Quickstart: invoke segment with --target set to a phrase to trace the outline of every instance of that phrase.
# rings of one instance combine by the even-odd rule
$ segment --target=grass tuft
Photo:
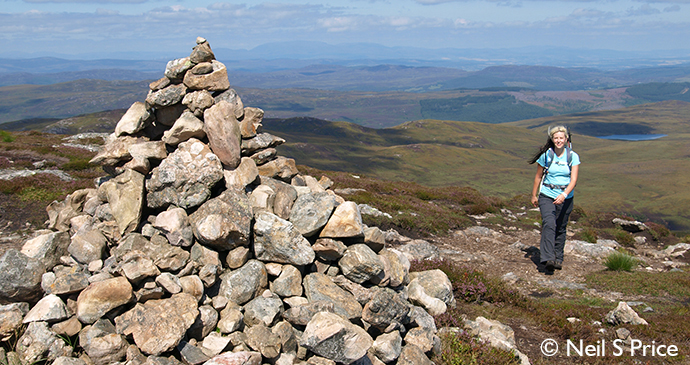
[[[638,260],[629,254],[618,251],[615,251],[606,257],[604,264],[609,270],[614,271],[625,271],[629,272],[633,270],[638,264]]]

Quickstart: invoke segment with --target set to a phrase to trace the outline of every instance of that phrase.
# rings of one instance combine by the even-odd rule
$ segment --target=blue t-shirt
[[[548,151],[541,155],[536,163],[549,170],[544,179],[544,184],[549,184],[554,185],[565,186],[570,183],[570,173],[571,169],[568,165],[567,158],[567,153],[565,152],[559,157],[554,153],[553,159],[549,159],[550,166],[546,166]],[[564,189],[553,189],[546,186],[541,186],[541,193],[554,199],[558,197],[558,195],[562,193]],[[580,164],[579,155],[573,151],[570,165],[575,166]],[[570,192],[567,198],[572,198],[574,194],[574,190]]]

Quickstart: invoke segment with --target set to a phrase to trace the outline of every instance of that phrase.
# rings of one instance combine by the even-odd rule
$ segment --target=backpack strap
[[[552,162],[553,162],[555,154],[554,150],[551,147],[546,153],[546,166],[543,174],[547,174]],[[570,171],[572,171],[572,156],[573,152],[569,147],[565,147],[566,151],[567,161],[568,166]],[[548,161],[551,160],[551,162]]]

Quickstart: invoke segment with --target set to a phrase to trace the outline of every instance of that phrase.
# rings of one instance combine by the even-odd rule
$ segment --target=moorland
[[[687,315],[687,271],[668,272],[661,259],[641,256],[682,241],[687,243],[688,169],[688,117],[690,110],[687,73],[662,69],[665,78],[649,78],[646,83],[616,81],[595,87],[571,86],[558,90],[539,87],[549,83],[544,69],[504,68],[486,71],[513,71],[513,79],[498,78],[466,87],[451,82],[447,88],[438,80],[412,78],[404,88],[389,86],[390,90],[350,90],[267,88],[236,88],[246,105],[265,108],[264,130],[287,139],[279,154],[295,158],[307,175],[332,177],[336,188],[362,189],[347,198],[396,214],[391,219],[366,217],[366,224],[395,229],[414,238],[423,238],[472,257],[465,266],[448,266],[437,261],[413,263],[417,269],[440,267],[452,278],[460,305],[438,322],[443,325],[456,325],[459,318],[480,315],[501,320],[515,328],[518,345],[537,364],[554,363],[538,353],[539,342],[545,338],[613,339],[613,331],[598,336],[596,322],[615,306],[615,300],[641,300],[655,310],[643,316],[652,322],[648,328],[631,328],[639,339],[684,345],[680,359],[643,358],[651,363],[687,361],[687,321],[678,321]],[[46,205],[79,188],[88,187],[104,172],[87,162],[94,153],[64,144],[66,136],[84,132],[111,132],[127,106],[144,98],[148,81],[82,80],[37,85],[11,85],[0,88],[0,147],[0,168],[57,169],[67,172],[74,180],[64,180],[55,175],[35,175],[0,181],[0,228],[5,235],[20,237],[44,225]],[[622,251],[638,255],[645,269],[629,272],[607,271],[598,260],[576,258],[546,286],[527,254],[514,247],[516,239],[535,246],[538,213],[525,208],[535,169],[525,162],[545,140],[545,126],[565,122],[575,131],[573,144],[583,161],[571,238],[582,240],[614,239],[623,245]],[[441,363],[508,364],[515,360],[468,337],[457,339],[445,338],[444,350],[453,355]],[[646,221],[651,229],[635,236],[611,224],[613,216]],[[603,140],[600,135],[629,134],[666,134],[663,138],[646,141]],[[609,359],[557,359],[558,363],[636,363],[637,358]],[[490,227],[500,239],[471,237],[462,230],[478,225]],[[293,71],[312,80],[339,75],[340,71],[316,72]],[[517,284],[508,284],[499,277],[511,269],[520,270]],[[399,81],[406,68],[379,68]],[[583,284],[587,289],[552,287],[560,282]],[[99,137],[88,137],[78,143],[97,145],[104,143]],[[573,73],[573,80],[585,78],[581,71],[565,70],[558,75]],[[658,75],[659,70],[636,70],[627,74]],[[278,73],[262,76],[286,85]],[[346,72],[365,74],[376,70],[359,69]],[[638,248],[636,237],[647,242]],[[567,317],[582,319],[571,323]]]

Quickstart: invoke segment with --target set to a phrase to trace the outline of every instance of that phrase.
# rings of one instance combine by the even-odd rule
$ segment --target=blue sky
[[[55,55],[78,55],[125,52],[169,52],[173,54],[187,53],[197,36],[207,37],[213,48],[249,49],[265,43],[293,40],[311,40],[335,44],[357,42],[377,43],[387,46],[410,46],[428,48],[507,48],[531,46],[561,46],[575,48],[638,51],[681,49],[690,51],[690,0],[542,0],[534,1],[492,0],[286,0],[229,2],[213,1],[104,0],[0,0],[0,57]]]

